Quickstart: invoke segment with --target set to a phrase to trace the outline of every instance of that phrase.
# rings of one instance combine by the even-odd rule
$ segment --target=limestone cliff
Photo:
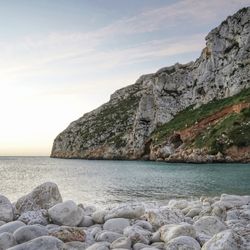
[[[235,95],[242,90],[250,87],[250,7],[239,10],[235,15],[229,17],[216,28],[209,33],[206,38],[206,46],[197,60],[184,65],[179,64],[161,69],[155,73],[141,76],[134,84],[119,90],[111,95],[110,101],[95,110],[84,115],[79,119],[73,122],[61,133],[55,139],[51,155],[52,157],[73,158],[104,159],[163,159],[155,156],[155,142],[152,137],[156,130],[174,118],[176,114],[190,106],[197,108],[206,103]],[[162,147],[168,142],[161,142]],[[166,156],[163,160],[167,160]]]

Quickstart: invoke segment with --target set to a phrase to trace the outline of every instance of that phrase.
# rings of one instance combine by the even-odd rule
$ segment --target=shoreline
[[[95,207],[84,204],[76,204],[73,200],[63,201],[59,190],[56,184],[51,182],[47,182],[37,187],[28,194],[18,199],[15,203],[11,204],[7,197],[0,195],[0,248],[14,250],[26,249],[31,250],[39,249],[104,250],[114,249],[153,250],[173,250],[181,249],[206,250],[217,250],[221,249],[234,250],[238,249],[242,250],[250,249],[250,196],[244,196],[223,194],[219,197],[200,197],[200,199],[172,199],[165,205],[156,204],[149,206],[147,202],[135,204],[125,203],[99,210]]]
[[[155,162],[170,163],[174,163],[193,164],[249,164],[250,162],[250,161],[244,161],[246,160],[240,161],[236,160],[234,161],[222,160],[204,161],[194,161],[176,160],[158,160],[142,159],[138,159],[120,158],[101,158],[99,157],[95,158],[91,158],[71,157],[66,157],[52,156],[48,156],[49,158],[54,159],[76,160],[80,160],[99,161],[130,161],[149,162]]]

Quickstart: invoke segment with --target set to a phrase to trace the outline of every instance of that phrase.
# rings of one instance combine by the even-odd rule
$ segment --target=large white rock
[[[181,236],[176,238],[175,238],[169,241],[165,246],[165,250],[200,250],[201,248],[199,244],[196,240],[191,237],[185,236]]]
[[[57,185],[54,183],[50,182],[46,182],[37,187],[30,193],[24,196],[19,199],[18,200],[15,205],[17,213],[21,214],[28,211],[31,211],[43,209],[48,209],[53,206],[57,204],[62,202],[62,198]]]
[[[103,226],[103,229],[109,231],[120,233],[122,234],[124,229],[129,226],[130,226],[130,221],[128,219],[120,218],[112,218],[114,219],[110,219],[105,222]]]
[[[5,196],[1,195],[0,196],[0,221],[8,222],[13,221],[14,214],[13,212],[13,208],[11,203]]]
[[[131,245],[132,243],[130,239],[126,237],[121,237],[112,242],[112,244],[110,246],[111,249],[121,248],[126,249],[131,249]]]
[[[207,234],[205,235],[213,236],[213,235],[218,233],[222,231],[227,229],[226,225],[220,221],[217,217],[211,216],[206,216],[202,217],[194,223],[194,226],[197,232]]]
[[[182,223],[184,224],[178,224],[180,225],[173,224],[162,226],[160,229],[161,236],[161,240],[167,243],[169,241],[177,237],[182,236],[188,236],[194,238],[196,237],[196,231],[194,227],[193,226],[186,223]]]
[[[5,233],[1,233],[0,236],[0,249],[3,250],[4,250],[16,245],[17,243],[14,237],[11,233],[7,233],[7,232]]]
[[[181,211],[178,209],[172,209],[165,207],[157,210],[153,210],[147,211],[145,215],[149,223],[156,229],[166,224],[177,224],[185,221],[185,218]]]
[[[208,241],[203,245],[202,250],[231,250],[246,249],[250,249],[248,248],[244,248],[243,246],[244,242],[241,236],[238,235],[231,230],[230,229],[221,232],[215,235]]]
[[[75,202],[74,202],[70,200],[62,203],[60,203],[54,206],[48,210],[48,213],[53,222],[54,223],[60,225],[71,226],[73,227],[78,225],[82,220],[84,216],[84,214],[82,208],[78,207]]]
[[[137,205],[122,205],[120,206],[119,206],[110,210],[104,217],[105,221],[114,218],[121,218],[134,219],[138,219],[145,213],[145,209],[143,206]]]
[[[58,239],[54,237],[48,236],[43,236],[32,240],[28,242],[23,243],[8,249],[9,250],[63,250],[64,246],[64,243]]]
[[[12,221],[14,222],[10,222],[5,224],[1,226],[0,227],[0,233],[8,232],[9,233],[13,233],[19,228],[25,226],[25,224],[23,222],[19,221]]]
[[[20,244],[26,242],[39,237],[42,236],[47,236],[49,235],[49,231],[44,227],[39,225],[27,225],[29,226],[24,226],[19,228],[15,231],[13,235],[19,245]]]

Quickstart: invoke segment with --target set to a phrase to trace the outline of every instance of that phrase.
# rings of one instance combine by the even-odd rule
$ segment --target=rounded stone
[[[202,217],[194,223],[194,226],[197,232],[206,234],[207,235],[213,236],[215,234],[219,233],[219,232],[227,229],[226,225],[220,221],[217,217],[213,216],[206,216]]]
[[[78,225],[82,220],[84,215],[82,209],[76,205],[76,203],[70,200],[62,203],[60,203],[54,206],[48,210],[49,215],[53,222],[54,223],[60,225],[70,226],[73,227]]]
[[[17,243],[13,235],[10,233],[4,232],[6,233],[1,233],[0,236],[0,249],[3,250],[4,250],[16,245]]]
[[[111,249],[120,248],[127,249],[131,249],[131,245],[132,243],[130,239],[126,237],[121,237],[112,242],[112,244],[110,246]]]
[[[19,245],[20,244],[26,242],[39,237],[42,236],[48,236],[49,232],[48,231],[44,226],[36,225],[28,225],[19,228],[15,231],[13,235]]]
[[[1,195],[0,196],[0,221],[9,222],[13,221],[14,214],[12,205],[10,201],[5,196]]]
[[[194,238],[196,237],[196,232],[195,228],[191,225],[187,224],[181,224],[179,225],[166,225],[160,228],[161,238],[161,240],[167,243],[169,241],[180,236],[188,236]]]
[[[23,222],[28,225],[31,225],[38,224],[46,226],[48,223],[49,225],[47,210],[43,209],[41,210],[33,211],[29,211],[22,213],[22,214],[18,219],[18,220]]]
[[[109,250],[110,248],[109,249],[110,243],[108,242],[99,242],[97,243],[96,243],[88,247],[86,250]]]
[[[104,241],[112,243],[112,242],[121,237],[122,237],[122,235],[118,233],[114,232],[106,231],[102,231],[98,233],[97,233],[95,237],[96,241]]]
[[[244,241],[241,236],[238,235],[231,230],[229,229],[230,230],[226,230],[214,235],[214,236],[203,245],[202,250],[228,250],[245,249],[249,249],[243,247]]]
[[[60,250],[64,249],[64,243],[58,239],[54,237],[48,236],[42,236],[40,237],[39,237],[30,241],[23,243],[8,249],[9,250],[48,250]]]
[[[201,248],[199,244],[196,240],[191,237],[185,236],[182,236],[175,238],[169,241],[165,246],[165,250],[175,250],[179,249],[184,250],[200,250]]]
[[[120,233],[122,234],[124,229],[129,226],[130,226],[130,221],[128,219],[120,218],[112,218],[114,219],[110,219],[105,222],[103,226],[103,229],[109,231]]]
[[[12,221],[14,222],[10,222],[5,224],[1,226],[0,227],[0,233],[6,232],[10,233],[14,233],[18,228],[25,226],[25,224],[23,222],[19,221]]]
[[[94,223],[94,222],[91,216],[87,216],[85,215],[82,220],[78,226],[81,227],[89,227],[95,224]]]

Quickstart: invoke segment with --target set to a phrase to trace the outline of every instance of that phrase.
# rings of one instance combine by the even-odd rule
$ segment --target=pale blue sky
[[[1,107],[0,112],[1,117],[0,128],[0,155],[49,155],[54,137],[72,121],[108,100],[111,93],[117,89],[132,83],[142,74],[154,72],[160,68],[178,62],[184,63],[196,59],[205,45],[205,36],[213,28],[220,24],[227,16],[232,14],[242,7],[250,5],[250,0],[182,0],[176,1],[168,0],[44,0],[0,0],[0,15],[1,19],[0,32],[0,103]]]

